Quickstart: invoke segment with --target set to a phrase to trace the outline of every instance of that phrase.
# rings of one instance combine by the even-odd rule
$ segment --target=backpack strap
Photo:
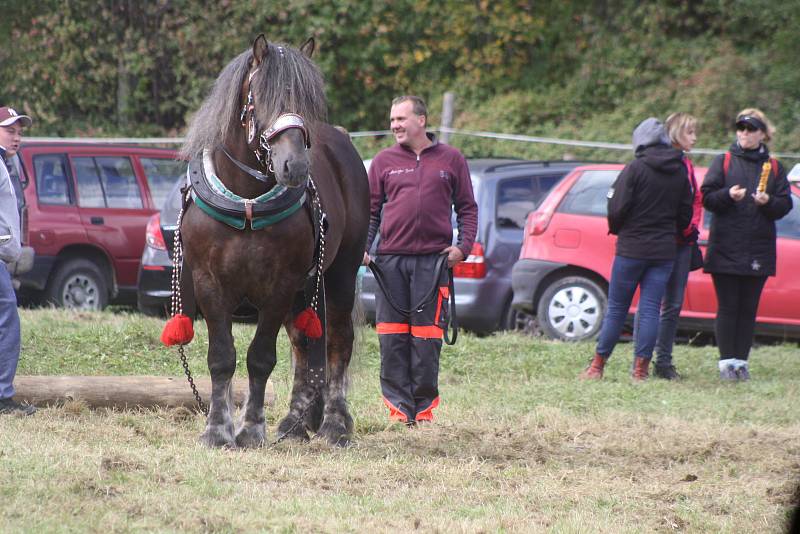
[[[729,151],[724,154],[723,167],[723,178],[727,178],[728,171],[730,166],[731,154]],[[778,176],[778,161],[774,158],[770,158],[770,163],[772,172],[774,177],[777,178]]]

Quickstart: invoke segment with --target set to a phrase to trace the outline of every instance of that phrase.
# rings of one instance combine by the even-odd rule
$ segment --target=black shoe
[[[660,366],[656,365],[653,373],[656,377],[668,380],[680,380],[681,376],[673,365]]]
[[[18,413],[27,416],[35,413],[37,409],[33,406],[25,403],[19,403],[13,400],[13,398],[8,398],[4,399],[0,399],[0,414],[9,413],[7,414]]]

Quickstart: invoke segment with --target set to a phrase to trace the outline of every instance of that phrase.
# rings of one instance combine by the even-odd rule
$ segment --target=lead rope
[[[180,233],[181,223],[185,204],[186,196],[183,196],[179,213],[177,219],[177,227],[174,234],[173,251],[173,268],[171,282],[171,313],[173,317],[183,313],[183,307],[180,286],[180,282],[183,259],[182,243]],[[194,382],[186,357],[183,344],[178,344],[178,353],[186,376],[201,413],[208,417],[208,408],[203,401]],[[184,195],[188,195],[188,191]]]

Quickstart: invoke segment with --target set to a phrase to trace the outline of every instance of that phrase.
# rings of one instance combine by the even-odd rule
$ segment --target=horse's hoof
[[[349,433],[344,424],[336,424],[325,421],[317,434],[317,437],[324,439],[332,446],[341,447],[348,447],[351,443],[348,435]]]
[[[310,441],[308,434],[302,421],[298,422],[296,418],[288,416],[282,420],[278,427],[277,434],[280,437],[298,440],[305,442]]]
[[[217,428],[208,427],[201,435],[199,439],[202,444],[211,448],[235,448],[236,444],[231,431],[224,430]]]
[[[235,442],[236,446],[242,448],[258,448],[264,445],[265,439],[265,433],[263,425],[254,425],[250,426],[246,426],[241,428],[236,435]]]

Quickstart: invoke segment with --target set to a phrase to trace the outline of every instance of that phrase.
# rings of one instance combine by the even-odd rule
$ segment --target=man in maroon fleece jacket
[[[449,295],[446,271],[435,281],[435,265],[440,255],[446,255],[449,268],[469,256],[477,229],[477,210],[466,160],[456,148],[439,143],[435,136],[426,132],[427,110],[423,100],[415,96],[400,96],[392,102],[390,122],[397,144],[380,152],[370,165],[371,215],[367,246],[368,251],[380,227],[380,240],[375,261],[385,274],[387,289],[399,307],[409,309],[417,304],[437,282],[439,287],[436,300],[408,316],[395,311],[381,291],[376,292],[376,329],[379,335],[381,355],[381,385],[384,402],[389,410],[390,419],[410,423],[433,420],[433,409],[439,405],[438,380],[439,360]],[[457,214],[458,236],[454,246],[451,218],[453,206]],[[369,263],[369,255],[365,253],[364,264]]]

